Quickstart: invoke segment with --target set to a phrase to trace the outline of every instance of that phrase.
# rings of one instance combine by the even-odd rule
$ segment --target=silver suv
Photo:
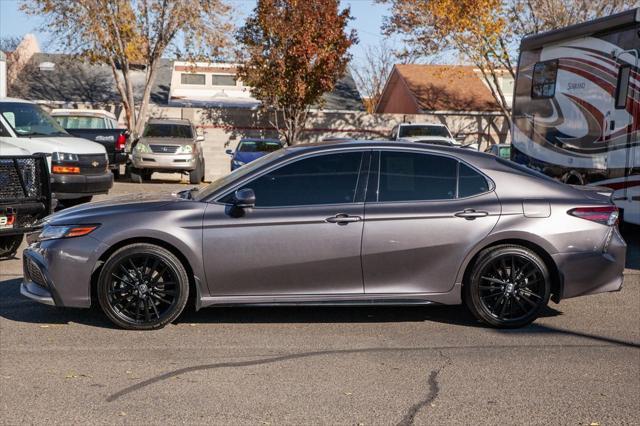
[[[140,183],[144,180],[149,180],[153,172],[188,172],[190,184],[198,184],[204,180],[205,172],[205,162],[202,149],[203,136],[198,136],[192,123],[188,120],[150,119],[146,125],[142,136],[134,146],[132,150],[131,160],[132,164],[131,175],[132,180]]]

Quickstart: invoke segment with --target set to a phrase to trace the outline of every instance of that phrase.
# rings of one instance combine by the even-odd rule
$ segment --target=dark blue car
[[[231,150],[226,150],[226,153],[232,156],[231,163],[231,171],[267,154],[281,149],[283,146],[279,139],[242,138],[239,142],[235,152]]]

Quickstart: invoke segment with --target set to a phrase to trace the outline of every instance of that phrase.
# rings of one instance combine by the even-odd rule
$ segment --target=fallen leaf
[[[127,414],[125,412],[121,411],[119,414],[119,416],[126,416]]]
[[[51,326],[47,325],[41,325],[38,327],[43,328],[48,328]]]
[[[344,394],[348,396],[354,394],[351,392],[344,392]]]

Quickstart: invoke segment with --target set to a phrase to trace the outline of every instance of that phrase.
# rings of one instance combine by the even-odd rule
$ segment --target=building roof
[[[404,85],[415,102],[420,112],[439,111],[500,111],[499,105],[493,97],[490,90],[484,82],[476,68],[471,66],[453,65],[407,64],[396,64],[386,84],[376,110],[380,112],[394,112],[384,110],[385,105],[398,83]]]
[[[324,109],[333,110],[343,110],[364,111],[364,104],[351,73],[347,70],[345,74],[336,84],[334,90],[323,95]]]
[[[13,89],[14,95],[37,101],[107,103],[120,102],[120,97],[117,91],[111,67],[101,64],[93,64],[77,59],[74,55],[43,53],[34,53],[22,71]],[[159,64],[155,83],[151,92],[151,102],[159,104],[167,104],[172,66],[171,60],[161,59]],[[144,86],[144,71],[132,71],[135,99],[141,99]]]
[[[12,85],[12,95],[22,98],[39,101],[102,103],[116,103],[120,101],[111,69],[108,65],[87,63],[72,55],[45,53],[38,52],[33,55],[23,70],[16,85]],[[173,66],[173,61],[161,58],[151,93],[151,103],[165,105],[170,103],[177,106],[212,106],[222,108],[256,108],[260,103],[254,99],[245,100],[232,98],[198,99],[169,99]],[[339,110],[363,110],[363,104],[353,79],[348,70],[344,77],[339,80],[334,90],[323,95],[324,109]],[[132,78],[136,100],[140,100],[143,94],[145,71],[132,71]]]

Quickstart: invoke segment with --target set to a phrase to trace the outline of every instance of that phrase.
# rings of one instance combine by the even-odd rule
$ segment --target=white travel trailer
[[[604,186],[613,190],[612,199],[622,211],[624,221],[640,225],[640,74],[639,65],[640,43],[640,9],[636,8],[622,13],[561,29],[526,37],[521,42],[513,106],[513,123],[512,160],[571,184]]]

